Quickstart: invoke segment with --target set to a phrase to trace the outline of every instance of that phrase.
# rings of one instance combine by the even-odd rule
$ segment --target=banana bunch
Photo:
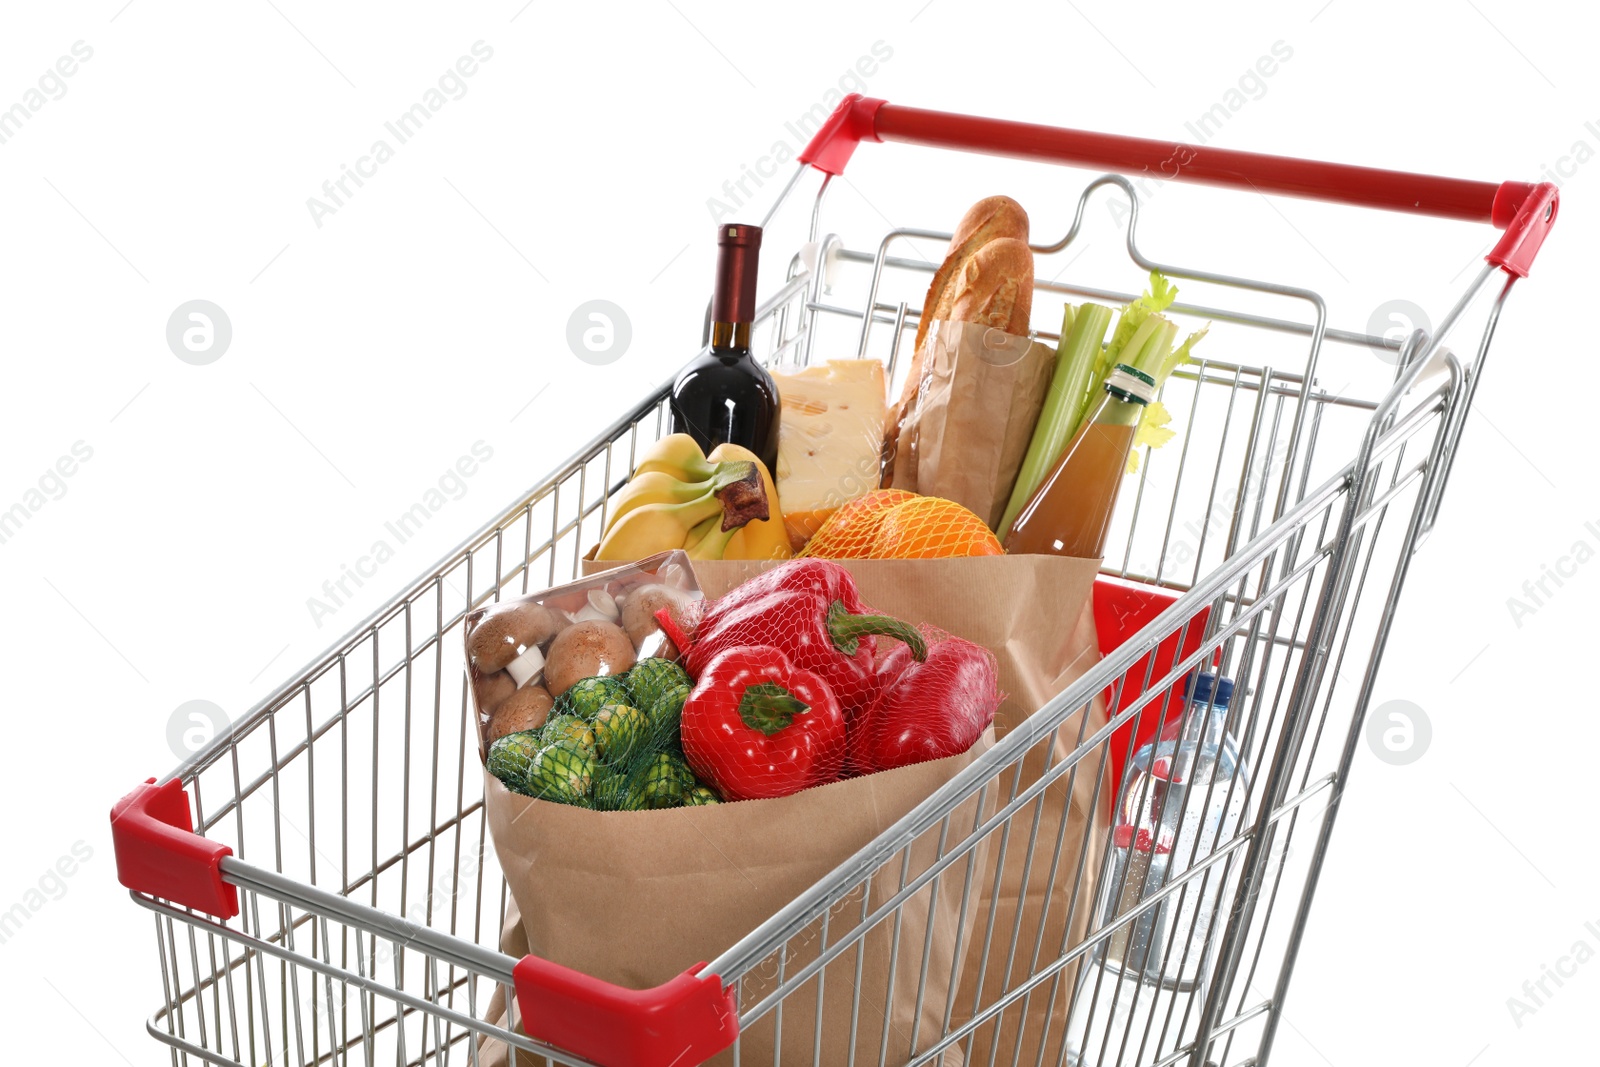
[[[694,559],[751,559],[788,558],[790,551],[776,492],[769,472],[753,453],[732,444],[719,445],[708,458],[689,434],[672,434],[651,445],[640,460],[633,475],[611,503],[609,515],[595,559],[609,561],[629,561],[681,547]]]
[[[774,481],[767,467],[752,451],[735,444],[725,443],[715,447],[707,458],[710,463],[747,461],[753,463],[760,476],[770,513],[767,518],[752,521],[734,531],[726,543],[720,556],[689,554],[694,558],[750,559],[754,560],[787,559],[793,555]]]

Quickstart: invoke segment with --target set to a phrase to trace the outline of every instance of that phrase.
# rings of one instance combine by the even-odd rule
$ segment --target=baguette
[[[1010,238],[1001,238],[990,242],[968,259],[961,272],[948,318],[952,321],[979,324],[1000,329],[1010,334],[1025,335],[1028,331],[1033,291],[1033,254],[1026,241]]]
[[[962,218],[953,235],[947,255],[931,282],[919,320],[915,341],[913,371],[918,369],[926,334],[932,321],[949,318],[960,270],[969,258],[990,241],[1002,238],[1013,238],[1026,242],[1029,235],[1028,217],[1021,205],[1007,196],[991,196],[973,205]],[[902,402],[915,392],[914,386],[908,391],[903,391]],[[907,379],[909,385],[919,380],[920,374]]]
[[[1011,310],[1020,309],[1020,324],[1011,329],[1009,314],[1006,323],[997,323],[1010,332],[1026,332],[1032,293],[1032,261],[1026,245],[1029,230],[1027,214],[1018,202],[1006,196],[992,196],[975,203],[963,216],[952,237],[946,257],[931,281],[919,319],[912,357],[899,401],[889,408],[881,459],[882,486],[899,485],[915,492],[914,458],[896,458],[904,419],[914,410],[921,383],[926,335],[933,320],[970,321],[955,313],[955,302],[963,287],[1002,286],[1002,282],[990,273],[996,269],[1018,273],[1019,267],[1014,249],[1005,261],[992,260],[982,269],[983,279],[967,277],[966,267],[982,249],[999,240],[1020,242],[1022,252],[1027,253],[1026,282],[1017,281],[1016,294],[1008,298]],[[977,296],[970,298],[965,310],[972,314]]]

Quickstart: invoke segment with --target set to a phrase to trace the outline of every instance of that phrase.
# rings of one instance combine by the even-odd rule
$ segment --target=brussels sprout
[[[660,753],[639,772],[637,789],[644,806],[651,808],[665,808],[681,806],[685,796],[696,784],[691,770],[683,760],[670,753]]]
[[[545,746],[534,757],[529,769],[527,783],[530,792],[538,798],[555,802],[580,805],[584,804],[594,777],[595,767],[593,756],[574,740],[559,740]]]
[[[683,802],[684,806],[700,806],[713,805],[722,803],[719,797],[711,790],[703,785],[695,785],[684,797]]]
[[[594,719],[593,732],[598,754],[607,762],[615,766],[624,765],[634,756],[644,750],[649,737],[649,721],[646,715],[636,708],[625,704],[608,704],[601,708]]]
[[[523,731],[507,735],[497,740],[490,746],[486,760],[486,768],[514,792],[529,794],[528,777],[531,765],[539,750],[544,744],[540,731]]]
[[[690,678],[680,665],[664,658],[654,657],[641,660],[628,672],[625,679],[635,707],[649,709],[668,691],[678,685],[690,685]]]
[[[628,704],[632,701],[622,676],[606,675],[582,679],[563,692],[556,702],[554,710],[556,714],[575,715],[585,720],[592,720],[602,706],[612,703]]]
[[[689,683],[677,683],[668,687],[647,709],[650,722],[650,735],[651,747],[658,750],[675,749],[679,746],[682,710],[691,690]]]
[[[539,736],[546,745],[559,741],[567,740],[576,743],[592,758],[597,754],[596,739],[592,726],[584,720],[574,715],[569,714],[552,717],[539,732]]]
[[[631,776],[619,773],[606,774],[594,783],[591,792],[592,807],[600,811],[625,811],[642,810],[644,804]]]

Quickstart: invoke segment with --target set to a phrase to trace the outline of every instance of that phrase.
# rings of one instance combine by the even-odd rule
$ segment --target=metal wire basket
[[[113,814],[120,876],[153,919],[165,998],[147,1027],[180,1064],[479,1064],[485,1037],[557,1063],[580,1064],[597,1048],[634,1047],[637,1063],[674,1063],[673,1028],[730,990],[739,1016],[720,1025],[738,1063],[741,1031],[821,1026],[823,972],[871,935],[931,942],[932,928],[904,922],[904,902],[950,883],[975,902],[981,848],[1049,871],[1067,934],[1046,938],[1047,920],[992,901],[961,934],[1004,974],[971,1003],[911,972],[888,977],[943,1005],[944,1032],[909,1036],[898,1059],[885,1032],[883,1063],[970,1062],[975,1048],[987,1063],[1265,1064],[1410,559],[1433,525],[1501,306],[1555,217],[1553,187],[1462,182],[1188,147],[1177,178],[1488,222],[1507,232],[1433,336],[1419,329],[1400,342],[1329,327],[1323,299],[1313,291],[1149,261],[1136,243],[1138,197],[1126,178],[1107,173],[1084,187],[1070,232],[1035,252],[1058,253],[1076,240],[1091,196],[1128,198],[1127,252],[1135,263],[1221,296],[1170,313],[1217,324],[1210,351],[1261,353],[1259,362],[1204,360],[1177,370],[1161,394],[1183,441],[1143,457],[1138,476],[1126,480],[1103,573],[1171,592],[1172,605],[879,838],[689,978],[664,1022],[632,1015],[624,997],[594,1048],[557,1049],[530,1035],[482,1022],[491,1006],[528,993],[528,964],[498,950],[509,898],[487,837],[476,731],[462,663],[461,620],[473,608],[574,577],[639,449],[665,432],[665,388],[626,411],[577,454],[180,768],[128,795]],[[758,335],[773,362],[843,350],[897,367],[933,264],[905,250],[949,234],[900,228],[859,249],[821,227],[824,195],[859,140],[897,140],[1134,172],[1173,159],[1179,146],[926,112],[849,97],[806,150],[774,213],[812,168],[824,173],[812,207],[809,239],[758,313]],[[1115,919],[1096,908],[1119,877],[1109,859],[1058,870],[1108,828],[1089,822],[1040,827],[1047,791],[1089,789],[1100,803],[1127,769],[1127,746],[1196,667],[1213,663],[1240,683],[1229,726],[1251,776],[1235,779],[1239,824],[1200,861]],[[1171,952],[1150,980],[1131,988],[1105,959],[1104,946],[1130,923],[1201,900],[1212,913],[1198,948]],[[1321,357],[1329,344],[1390,351],[1396,375],[1376,396],[1322,385]],[[1028,1055],[1007,1019],[1091,1015],[1125,999],[1115,1027],[1073,1034],[1049,1028]],[[1137,295],[1042,280],[1037,296],[1124,302]],[[1085,706],[1104,692],[1116,714],[1092,732]],[[875,879],[895,890],[876,908],[862,890]],[[806,990],[817,1013],[784,1009]],[[856,1003],[893,992],[855,987]],[[1465,337],[1466,362],[1443,343]]]

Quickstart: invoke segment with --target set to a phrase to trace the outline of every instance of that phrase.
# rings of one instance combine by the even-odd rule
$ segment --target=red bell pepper
[[[796,667],[779,649],[753,645],[726,649],[705,665],[683,706],[681,721],[682,744],[689,766],[726,801],[781,797],[837,779],[844,759],[847,731],[840,705],[826,682],[814,673]]]
[[[848,717],[853,717],[866,707],[879,684],[874,677],[876,649],[872,634],[895,637],[909,644],[908,654],[914,658],[926,653],[923,639],[913,626],[892,617],[851,613],[842,599],[830,601],[824,593],[778,589],[755,598],[741,597],[729,607],[720,600],[707,608],[685,656],[685,664],[691,675],[698,677],[710,660],[728,648],[749,645],[767,645],[780,649],[801,669],[813,671],[826,680]]]
[[[851,614],[863,614],[867,610],[863,604],[851,573],[840,564],[824,559],[805,558],[792,560],[765,571],[746,581],[717,601],[718,605],[731,609],[742,601],[753,600],[777,591],[803,591],[821,594],[831,602],[840,599]]]
[[[995,655],[980,645],[928,629],[928,653],[924,661],[916,662],[907,645],[894,648],[879,665],[877,675],[882,687],[873,703],[853,724],[848,755],[853,773],[864,774],[951,756],[967,751],[990,724],[1001,701]]]
[[[768,645],[782,650],[801,669],[814,671],[827,681],[849,719],[864,709],[881,684],[874,675],[877,648],[873,635],[892,637],[909,645],[911,657],[920,661],[926,651],[924,639],[914,626],[889,616],[866,614],[850,572],[834,562],[807,558],[784,563],[756,576],[705,607],[692,635],[685,635],[674,621],[657,614],[665,630],[685,655],[685,666],[696,678],[710,660],[728,648],[746,645]]]

